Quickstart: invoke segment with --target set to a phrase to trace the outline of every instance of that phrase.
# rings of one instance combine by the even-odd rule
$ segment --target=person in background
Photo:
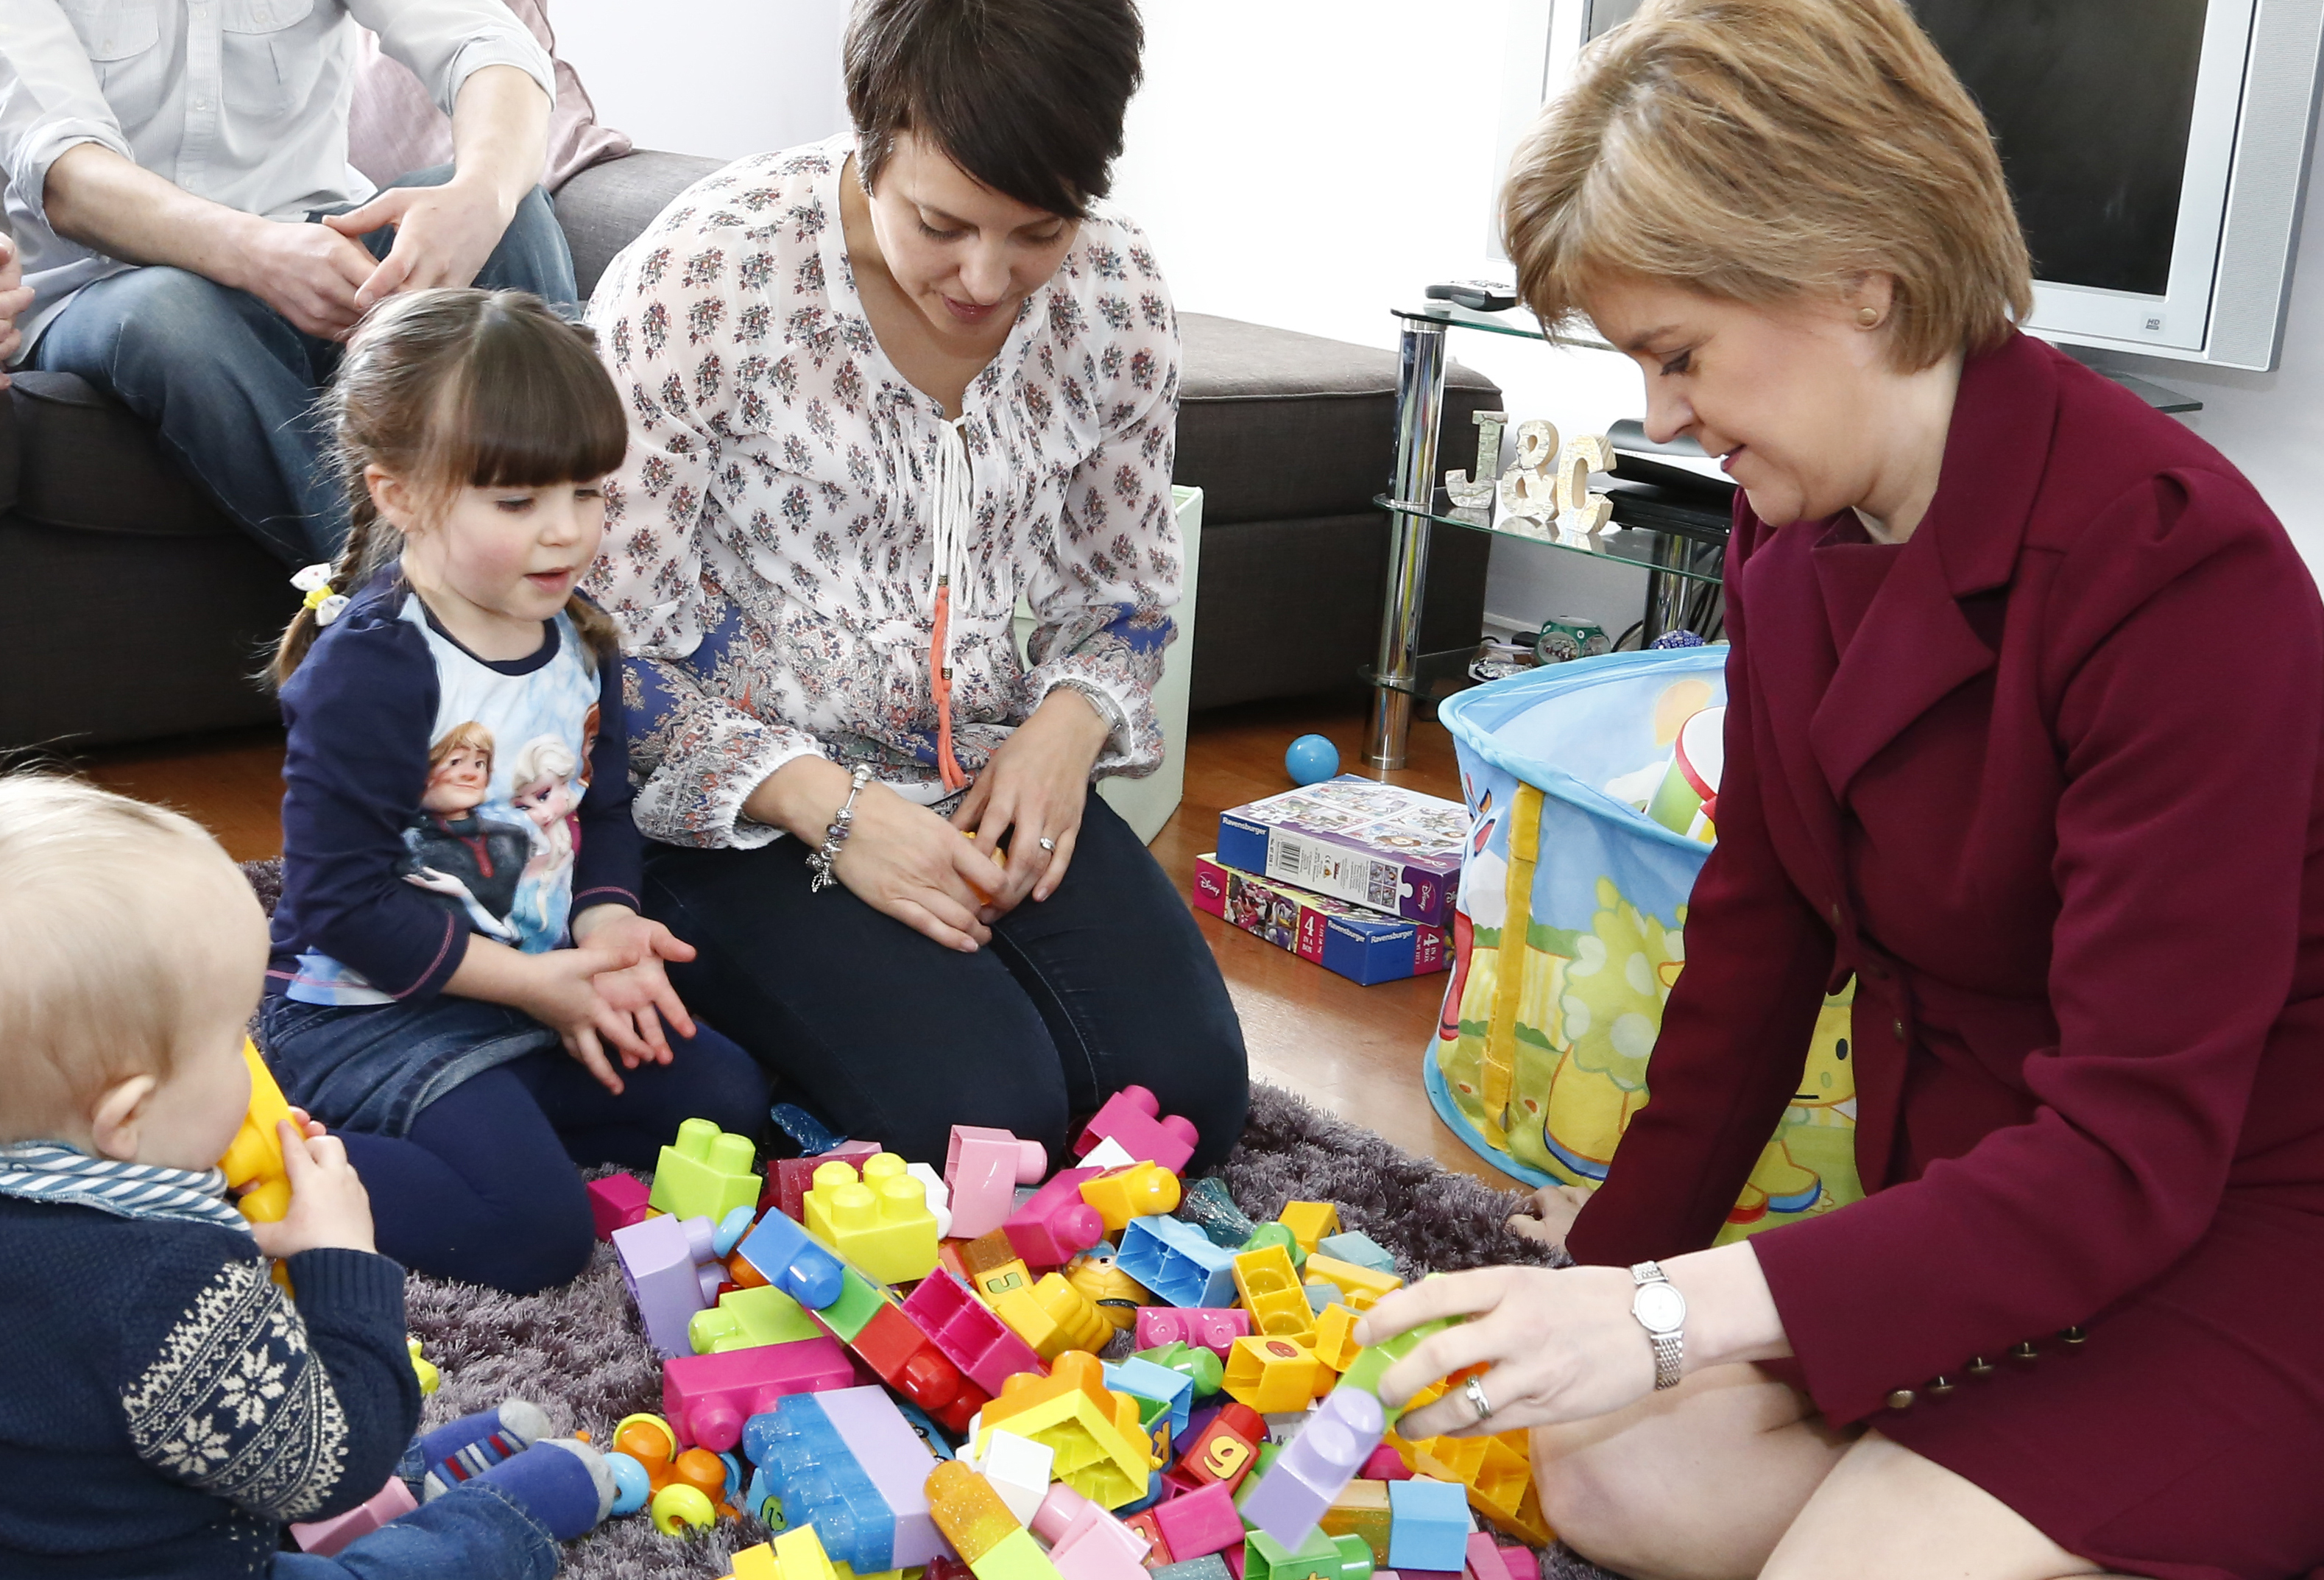
[[[11,0],[0,35],[0,158],[12,253],[0,270],[0,365],[78,374],[157,428],[162,448],[243,528],[289,565],[331,557],[346,531],[347,512],[311,409],[347,334],[366,309],[399,291],[473,283],[521,289],[568,305],[576,296],[569,253],[540,181],[555,84],[549,58],[522,24],[492,0]],[[383,51],[410,69],[453,119],[455,164],[411,173],[377,192],[348,163],[348,129],[358,23],[377,32]]]
[[[1740,485],[1725,579],[1730,650],[1718,840],[1692,893],[1679,975],[1647,1067],[1651,1090],[1586,1206],[1545,1191],[1540,1225],[1582,1266],[1455,1273],[1382,1300],[1357,1333],[1369,1343],[1452,1313],[1477,1318],[1425,1339],[1383,1381],[1391,1401],[1470,1365],[1486,1370],[1399,1424],[1401,1434],[1534,1432],[1542,1513],[1575,1549],[1633,1579],[2038,1580],[2106,1573],[2195,1580],[2283,1580],[2324,1564],[2324,611],[2314,577],[2252,485],[2197,434],[2016,327],[2032,309],[2028,254],[1985,120],[1902,0],[1653,0],[1592,48],[1517,152],[1502,201],[1523,297],[1553,332],[1582,317],[1643,370],[1649,435],[1699,439]],[[1852,975],[1859,1202],[1708,1250],[1795,1089],[1824,993]]]

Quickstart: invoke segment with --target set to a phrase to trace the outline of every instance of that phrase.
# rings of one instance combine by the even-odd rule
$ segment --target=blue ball
[[[644,1466],[626,1452],[608,1451],[602,1455],[614,1482],[616,1492],[611,1513],[617,1516],[634,1514],[644,1508],[651,1493],[650,1479]]]
[[[1303,786],[1311,785],[1333,777],[1340,772],[1340,759],[1336,747],[1327,737],[1311,734],[1296,738],[1286,750],[1285,760],[1286,771],[1296,784]]]

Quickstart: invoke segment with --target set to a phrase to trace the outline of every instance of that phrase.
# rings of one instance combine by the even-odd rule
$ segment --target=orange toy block
[[[1317,1388],[1318,1375],[1331,1376],[1314,1353],[1287,1338],[1254,1335],[1236,1339],[1229,1351],[1222,1388],[1230,1396],[1264,1415],[1304,1409],[1311,1399],[1328,1390]]]
[[[1156,1463],[1133,1397],[1111,1392],[1103,1386],[1103,1365],[1094,1355],[1070,1350],[1057,1356],[1050,1378],[1026,1373],[1009,1378],[1001,1395],[983,1408],[975,1453],[982,1457],[992,1431],[1001,1427],[1051,1448],[1054,1455],[1053,1476],[1104,1508],[1115,1509],[1143,1497]]]
[[[1530,1465],[1528,1435],[1522,1430],[1485,1437],[1434,1437],[1410,1443],[1390,1431],[1383,1439],[1416,1472],[1463,1485],[1471,1507],[1496,1526],[1536,1546],[1545,1546],[1554,1536],[1541,1512]],[[1416,1397],[1408,1409],[1416,1409],[1424,1401]]]
[[[293,1120],[287,1101],[253,1042],[245,1039],[243,1052],[251,1076],[251,1097],[244,1119],[219,1164],[230,1188],[238,1193],[236,1205],[246,1219],[254,1222],[280,1222],[287,1213],[291,1195],[275,1126]]]
[[[1381,1298],[1403,1286],[1404,1280],[1392,1273],[1383,1273],[1325,1255],[1310,1255],[1305,1261],[1305,1277],[1307,1284],[1328,1284],[1339,1290],[1345,1304],[1359,1313],[1369,1310]]]
[[[1058,1272],[1049,1272],[1029,1287],[1006,1289],[990,1300],[995,1313],[1047,1363],[1069,1350],[1093,1353],[1102,1349],[1115,1330],[1087,1296]]]
[[[1114,1169],[1081,1184],[1078,1188],[1084,1202],[1098,1210],[1109,1236],[1119,1236],[1132,1217],[1170,1215],[1181,1202],[1182,1187],[1177,1175],[1156,1163],[1146,1162]]]
[[[1231,1268],[1236,1287],[1259,1334],[1298,1340],[1314,1334],[1314,1312],[1287,1251],[1277,1243],[1235,1255]]]
[[[818,1166],[802,1202],[807,1230],[879,1283],[911,1283],[927,1276],[937,1264],[937,1223],[927,1205],[926,1184],[908,1174],[905,1160],[893,1153],[879,1153],[864,1160],[861,1176],[848,1162],[836,1160]]]
[[[1339,1231],[1337,1206],[1333,1203],[1294,1201],[1286,1204],[1276,1220],[1290,1229],[1302,1252],[1312,1256],[1320,1239]]]

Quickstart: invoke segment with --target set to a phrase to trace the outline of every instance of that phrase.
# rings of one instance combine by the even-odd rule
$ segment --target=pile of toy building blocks
[[[1253,1224],[1213,1178],[1181,1187],[1195,1131],[1135,1086],[1113,1096],[1074,1144],[1078,1164],[1049,1177],[1042,1147],[999,1130],[956,1126],[943,1174],[855,1141],[756,1171],[750,1140],[691,1120],[661,1155],[650,1188],[626,1174],[591,1184],[592,1206],[663,1366],[663,1414],[626,1417],[610,1445],[622,1515],[643,1512],[669,1535],[747,1511],[776,1535],[735,1555],[731,1580],[882,1580],[917,1570],[927,1580],[1536,1580],[1535,1554],[1474,1529],[1471,1511],[1523,1543],[1546,1544],[1522,1435],[1406,1442],[1375,1391],[1386,1367],[1441,1323],[1366,1350],[1351,1337],[1359,1313],[1400,1284],[1391,1256],[1361,1233],[1340,1233],[1333,1205],[1296,1201],[1273,1224]]]

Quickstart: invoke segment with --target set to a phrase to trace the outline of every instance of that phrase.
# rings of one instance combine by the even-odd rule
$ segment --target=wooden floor
[[[1405,1148],[1485,1178],[1510,1184],[1463,1147],[1433,1113],[1421,1084],[1421,1062],[1447,979],[1443,975],[1362,987],[1204,914],[1195,918],[1218,958],[1241,1018],[1255,1076],[1291,1089]],[[1157,858],[1186,893],[1195,857],[1213,850],[1220,811],[1291,787],[1281,759],[1290,739],[1311,731],[1333,739],[1347,769],[1360,772],[1365,715],[1360,698],[1251,704],[1196,716],[1190,726],[1185,800],[1152,846]],[[206,824],[237,860],[278,855],[282,745],[279,731],[253,731],[90,755],[82,765],[95,780],[123,793],[172,805]],[[1457,773],[1447,733],[1433,722],[1415,725],[1407,768],[1384,776],[1396,782],[1457,799]]]

